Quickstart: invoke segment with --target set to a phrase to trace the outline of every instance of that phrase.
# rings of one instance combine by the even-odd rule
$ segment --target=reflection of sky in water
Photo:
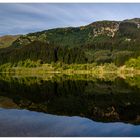
[[[72,117],[60,116],[52,115],[41,113],[33,112],[25,110],[17,110],[13,109],[9,110],[5,109],[0,109],[0,136],[140,136],[140,126],[135,126],[130,124],[118,123],[107,123],[95,122],[91,120],[85,118],[77,117]]]

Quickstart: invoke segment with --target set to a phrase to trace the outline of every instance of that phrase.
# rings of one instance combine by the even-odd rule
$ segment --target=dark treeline
[[[28,59],[35,60],[33,61],[41,60],[41,63],[48,63],[60,61],[61,62],[67,63],[69,64],[74,62],[75,63],[86,63],[86,59],[83,52],[80,48],[63,48],[58,46],[58,47],[44,43],[36,41],[24,47],[20,48],[11,48],[1,49],[0,52],[0,62],[1,64],[9,62],[12,63],[14,63]]]
[[[110,50],[111,46],[107,45],[106,46],[110,46],[105,48],[105,43],[103,46],[101,45],[96,44],[96,45],[84,47],[75,47],[71,48],[67,47],[63,47],[35,41],[30,44],[20,48],[5,48],[0,50],[0,64],[3,64],[8,62],[12,63],[16,63],[20,61],[25,61],[23,60],[30,59],[35,61],[40,60],[41,60],[41,63],[61,62],[69,64],[74,63],[91,63],[95,62],[99,64],[104,63],[109,63],[113,62],[117,65],[123,65],[128,59],[133,57],[134,58],[138,57],[140,54],[140,52],[133,48],[134,46],[130,47],[132,45],[130,44],[125,48],[121,47],[124,45],[120,43],[117,47],[112,46],[112,50],[111,48]],[[130,49],[128,48],[132,48],[134,49],[135,50]],[[138,50],[139,47],[136,47],[137,49]],[[120,46],[120,50],[119,48]]]

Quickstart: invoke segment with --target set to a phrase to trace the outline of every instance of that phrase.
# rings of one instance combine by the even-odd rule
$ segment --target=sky
[[[114,4],[104,3],[97,4],[99,3],[87,3],[89,4],[81,3],[69,3],[66,4],[62,3],[41,3],[43,4],[35,3],[23,3],[25,4],[19,3],[6,3],[4,4],[0,3],[0,36],[5,35],[26,34],[32,32],[40,31],[59,27],[67,27],[72,26],[76,27],[77,26],[86,25],[96,21],[103,20],[121,20],[133,18],[137,17],[138,19],[140,16],[140,4],[134,3],[136,4],[124,4],[120,3]]]

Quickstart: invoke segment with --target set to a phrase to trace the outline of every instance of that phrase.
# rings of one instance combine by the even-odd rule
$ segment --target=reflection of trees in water
[[[128,83],[127,78],[125,82],[125,80],[118,78],[113,81],[109,81],[104,79],[84,80],[78,80],[70,78],[65,77],[59,79],[55,78],[51,80],[44,80],[40,78],[35,77],[19,78],[10,78],[10,77],[5,80],[1,78],[0,83],[0,96],[5,97],[12,99],[14,103],[18,105],[18,107],[37,111],[46,112],[52,114],[68,115],[72,115],[84,116],[92,119],[98,121],[106,121],[104,122],[113,121],[119,121],[135,123],[139,123],[140,109],[139,111],[140,103],[140,92],[138,86],[133,86],[131,87]],[[7,105],[4,101],[5,107]]]

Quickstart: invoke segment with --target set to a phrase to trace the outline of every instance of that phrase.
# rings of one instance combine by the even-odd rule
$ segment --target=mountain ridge
[[[127,19],[122,21],[109,21],[107,20],[94,22],[85,26],[75,27],[58,28],[41,31],[19,36],[10,46],[4,49],[0,49],[0,54],[1,64],[9,62],[14,63],[19,61],[23,61],[27,59],[30,59],[35,61],[39,60],[43,63],[61,62],[70,64],[73,63],[95,63],[99,64],[110,63],[114,63],[117,65],[122,65],[131,58],[137,58],[140,54],[140,18],[135,18],[131,19]]]
[[[31,42],[35,40],[33,39],[41,41],[47,40],[47,36],[49,36],[49,34],[54,34],[54,32],[58,32],[58,35],[64,32],[67,36],[67,32],[71,32],[73,31],[77,32],[81,30],[81,31],[85,29],[85,30],[94,30],[93,33],[93,34],[89,31],[89,34],[87,35],[93,35],[94,34],[96,36],[101,35],[99,34],[105,33],[105,35],[114,36],[116,31],[118,30],[121,23],[127,23],[131,24],[131,23],[135,25],[135,23],[138,27],[139,26],[140,20],[140,18],[135,18],[131,19],[127,19],[122,21],[114,21],[114,20],[112,21],[106,20],[93,22],[89,24],[84,26],[74,27],[57,28],[47,30],[31,33],[24,35],[23,35],[15,42],[13,43],[17,44],[14,46],[18,46],[18,42],[20,47],[22,44],[23,43],[23,45],[27,45],[28,44],[27,42],[31,43]],[[22,42],[26,37],[26,39],[28,38],[28,41],[26,40],[26,44],[25,42]],[[34,38],[34,36],[39,37],[38,39],[36,38]],[[50,42],[49,40],[48,42]]]

